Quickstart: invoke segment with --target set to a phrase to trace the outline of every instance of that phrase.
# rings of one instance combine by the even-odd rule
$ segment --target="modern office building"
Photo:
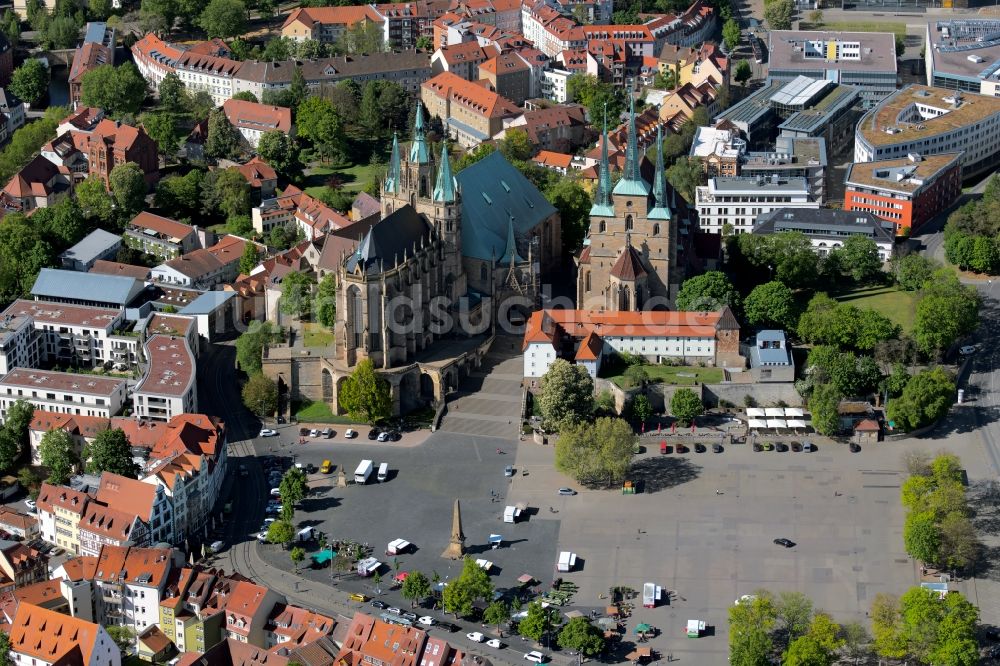
[[[770,234],[786,232],[798,232],[808,237],[814,250],[821,256],[825,256],[831,251],[842,246],[845,240],[853,236],[861,236],[872,239],[877,246],[880,260],[886,261],[892,256],[894,237],[891,225],[883,222],[869,213],[824,209],[778,208],[760,216],[753,230],[753,234]]]
[[[782,178],[776,175],[769,178],[761,177],[718,177],[709,179],[708,184],[697,188],[695,206],[698,212],[699,227],[702,232],[722,234],[728,224],[735,234],[752,232],[759,215],[778,208],[819,208],[819,202],[810,196],[809,185],[804,177]]]
[[[897,85],[897,61],[895,49],[895,36],[891,33],[856,33],[821,31],[770,31],[768,47],[769,56],[768,75],[770,80],[792,80],[799,75],[860,88],[863,105],[869,108],[894,91]]]
[[[1000,91],[1000,19],[994,18],[959,19],[940,19],[936,17],[927,21],[924,48],[927,81],[928,85],[948,89],[994,96]]]
[[[904,158],[911,154],[926,156],[962,151],[961,164],[964,179],[994,169],[1000,154],[1000,99],[921,85],[909,85],[884,100],[875,108],[866,113],[856,127],[854,162],[870,162]]]
[[[846,175],[845,210],[869,212],[893,225],[897,235],[909,235],[936,214],[946,209],[962,192],[961,152],[927,155],[911,154],[904,158],[851,164]]]

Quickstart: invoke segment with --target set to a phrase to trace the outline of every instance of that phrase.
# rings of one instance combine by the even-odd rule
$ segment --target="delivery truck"
[[[521,510],[515,506],[506,506],[504,512],[503,521],[506,523],[516,523],[521,514]]]
[[[377,476],[378,482],[383,482],[387,480],[388,472],[388,464],[384,462],[379,465]]]
[[[397,555],[405,553],[411,548],[411,543],[403,539],[396,539],[388,543],[386,554],[393,555]]]
[[[572,571],[576,564],[577,556],[574,552],[564,551],[560,553],[557,565],[557,571],[562,572],[568,572]]]
[[[354,474],[354,480],[356,484],[365,484],[369,478],[373,470],[373,462],[367,459],[360,462]]]
[[[655,608],[659,603],[662,597],[662,587],[650,582],[646,582],[643,586],[643,607],[648,608]]]
[[[383,565],[380,561],[373,557],[368,558],[365,558],[359,561],[356,568],[358,575],[365,577],[371,576]]]

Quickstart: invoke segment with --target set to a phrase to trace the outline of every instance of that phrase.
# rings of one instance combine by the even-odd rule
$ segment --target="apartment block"
[[[698,223],[701,231],[721,234],[730,227],[735,234],[751,232],[759,215],[778,208],[819,208],[819,202],[811,198],[808,183],[804,177],[794,177],[785,179],[775,176],[770,178],[720,177],[710,178],[707,185],[697,187],[695,204],[698,214]]]

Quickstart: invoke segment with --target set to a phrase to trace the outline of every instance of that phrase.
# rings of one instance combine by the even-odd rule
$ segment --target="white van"
[[[378,482],[382,482],[386,481],[388,472],[388,464],[384,462],[379,465],[377,476]]]

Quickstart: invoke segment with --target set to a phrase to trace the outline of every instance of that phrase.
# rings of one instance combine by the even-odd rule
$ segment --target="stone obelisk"
[[[453,522],[450,540],[447,548],[442,554],[443,558],[455,560],[463,558],[464,552],[464,545],[465,537],[462,528],[461,517],[460,502],[457,498],[454,503],[453,518]]]

